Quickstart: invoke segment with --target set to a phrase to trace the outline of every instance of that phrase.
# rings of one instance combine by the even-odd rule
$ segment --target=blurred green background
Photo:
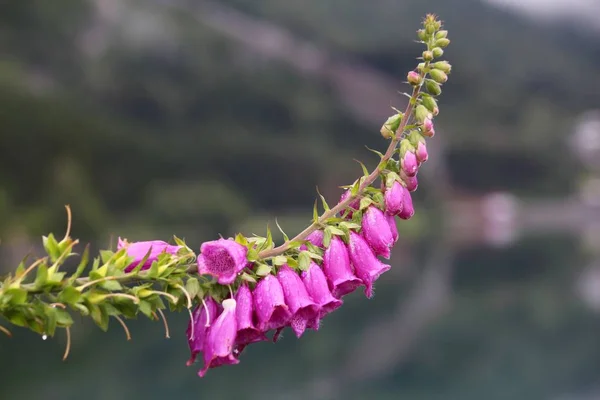
[[[74,213],[73,235],[102,249],[115,244],[117,235],[133,240],[168,239],[175,233],[196,250],[202,241],[237,232],[262,234],[275,217],[289,234],[308,224],[317,186],[331,204],[361,171],[354,158],[373,166],[376,160],[363,146],[381,149],[387,145],[377,132],[393,106],[404,107],[403,80],[422,50],[413,40],[423,14],[434,11],[444,20],[453,44],[445,52],[454,69],[442,96],[435,138],[429,141],[433,157],[422,167],[414,220],[400,224],[401,241],[391,261],[393,269],[377,282],[375,298],[367,301],[360,291],[347,298],[345,306],[327,318],[319,332],[308,332],[299,342],[288,332],[279,344],[260,343],[249,348],[238,366],[211,370],[205,379],[196,377],[197,367],[185,368],[187,315],[169,315],[171,340],[164,339],[162,324],[143,320],[130,323],[133,339],[128,343],[118,323],[105,333],[86,321],[76,320],[70,359],[61,363],[64,335],[46,341],[22,329],[14,329],[14,338],[0,337],[0,399],[251,399],[590,400],[600,398],[600,111],[600,35],[588,22],[559,20],[536,21],[477,0],[222,0],[215,2],[184,0],[8,0],[0,2],[0,274],[12,270],[26,253],[40,254],[41,234],[65,232],[64,204],[70,204]]]

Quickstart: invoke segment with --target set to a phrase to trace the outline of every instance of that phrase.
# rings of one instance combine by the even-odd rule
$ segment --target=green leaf
[[[94,305],[91,307],[91,311],[90,315],[96,324],[104,331],[108,331],[109,318],[108,314],[106,310],[103,306],[99,305]]]
[[[298,259],[298,267],[303,271],[307,271],[309,268],[311,259],[308,251],[303,251],[299,254]]]
[[[118,291],[122,289],[122,285],[116,280],[108,280],[100,283],[99,282],[99,286],[107,290],[112,291]]]
[[[318,205],[318,201],[316,199],[314,204],[313,211],[313,223],[317,223],[319,219]]]
[[[246,237],[243,234],[239,233],[238,233],[235,238],[235,241],[240,244],[246,246],[248,245],[248,241]]]
[[[78,303],[81,297],[81,293],[76,289],[72,286],[68,286],[59,294],[58,298],[59,302],[65,303],[68,304],[73,304]]]
[[[24,289],[18,287],[16,288],[12,288],[5,291],[5,295],[10,298],[10,303],[13,305],[21,305],[26,303],[27,302],[27,298],[28,292]]]
[[[373,205],[373,200],[367,197],[363,197],[360,201],[359,210],[363,210],[370,206],[372,203]]]
[[[70,326],[73,324],[73,320],[71,316],[68,311],[58,308],[56,310],[57,324],[62,327],[65,327]]]
[[[188,247],[187,246],[184,240],[181,239],[176,236],[174,236],[174,240],[176,244],[176,245],[184,247]]]
[[[148,271],[147,276],[149,278],[155,278],[159,276],[159,263],[156,261],[154,261]]]
[[[296,259],[292,256],[288,256],[287,259],[287,263],[290,267],[294,268],[298,267],[298,263],[297,259]]]
[[[109,262],[110,261],[114,254],[114,252],[109,250],[100,250],[100,256],[103,264],[105,264]]]
[[[304,243],[304,241],[300,240],[294,240],[296,241],[291,241],[289,244],[289,248],[292,249],[297,249],[303,245]]]
[[[199,282],[197,278],[189,278],[186,282],[185,288],[191,298],[193,298],[197,296],[201,289]]]
[[[346,221],[341,223],[340,222],[340,227],[345,227],[343,228],[357,230],[361,228],[361,225],[354,222]]]
[[[57,324],[57,312],[56,314],[57,309],[54,307],[48,307],[45,309],[46,323],[46,333],[50,336],[54,336]]]
[[[376,154],[382,158],[384,157],[384,154],[376,150],[372,149],[367,146],[364,147],[368,148],[366,149]]]
[[[53,262],[57,260],[60,257],[61,253],[57,242],[53,234],[49,234],[47,237],[45,236],[42,237],[43,242],[43,246]]]
[[[268,275],[270,274],[272,269],[271,266],[270,266],[266,264],[259,264],[257,269],[256,271],[256,275],[263,277]]]
[[[272,233],[269,226],[267,226],[267,233],[265,245],[265,249],[270,249],[272,248],[274,244],[272,236]]]
[[[250,248],[249,250],[248,248],[247,259],[251,262],[256,261],[258,258],[258,252],[256,249],[252,248]]]
[[[351,191],[351,196],[355,196],[359,193],[361,180],[357,180],[352,186]]]
[[[287,257],[282,255],[280,255],[273,258],[272,261],[275,266],[280,266],[286,263],[287,261]]]
[[[345,234],[344,231],[334,226],[330,226],[331,233],[335,235],[340,236]]]
[[[307,252],[309,251],[305,252],[308,254],[311,259],[313,259],[321,261],[323,260],[322,256],[314,252]]]
[[[132,271],[129,271],[133,274],[137,274],[148,260],[151,254],[152,250],[152,248],[150,248],[139,263],[134,267]],[[151,277],[155,277],[158,275],[151,275],[153,276],[148,275]],[[152,268],[156,262],[153,262],[152,266],[150,267]],[[158,274],[158,271],[155,273]]]
[[[83,272],[85,269],[89,261],[89,244],[88,244],[85,249],[81,257],[81,259],[76,270],[69,280],[70,283],[74,282]]]
[[[44,286],[48,279],[48,268],[46,264],[45,263],[41,263],[37,268],[36,278],[34,284],[34,286],[38,289],[42,288]]]
[[[139,310],[145,315],[149,318],[152,318],[152,308],[151,304],[147,301],[140,301],[140,302],[138,305]]]
[[[28,324],[27,320],[25,316],[19,312],[15,312],[15,313],[7,315],[7,318],[12,324],[23,327],[27,326]]]

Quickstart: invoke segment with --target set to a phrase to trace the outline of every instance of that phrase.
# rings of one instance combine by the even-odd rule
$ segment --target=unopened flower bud
[[[445,83],[448,79],[447,74],[442,71],[438,69],[434,69],[430,71],[430,75],[432,79],[436,81],[438,83]]]
[[[441,94],[442,92],[440,85],[435,81],[433,80],[426,80],[426,83],[425,83],[427,91],[433,96],[437,96]]]
[[[419,29],[417,32],[417,34],[418,38],[422,41],[424,41],[428,39],[428,36],[427,32],[423,29]]]
[[[421,104],[424,106],[435,116],[439,114],[439,109],[436,101],[433,97],[425,95],[423,96],[422,97]]]
[[[434,68],[442,71],[446,73],[450,73],[451,69],[451,64],[450,64],[446,61],[439,61],[433,64]]]
[[[428,158],[428,154],[425,141],[423,140],[422,140],[418,142],[415,154],[417,159],[420,163],[426,162]]]
[[[407,176],[413,176],[417,174],[418,168],[418,162],[415,154],[412,150],[406,152],[401,160],[401,166],[403,170]]]
[[[424,61],[429,61],[433,60],[434,56],[432,52],[433,51],[423,51],[422,56]]]
[[[438,58],[442,56],[444,53],[443,49],[442,49],[439,47],[434,47],[432,50],[432,51],[434,58]]]
[[[426,118],[431,118],[432,116],[429,110],[423,105],[418,105],[415,110],[415,117],[417,121],[422,123]]]
[[[402,114],[397,114],[388,118],[382,126],[380,131],[382,136],[387,139],[392,138],[398,128],[402,118]]]
[[[415,191],[418,187],[418,180],[416,175],[412,177],[407,176],[403,171],[400,171],[400,177],[404,183],[405,184],[405,188],[410,192],[411,192]],[[403,193],[402,191],[402,196],[404,196],[404,186],[403,188],[401,184],[400,186],[402,187]],[[404,206],[404,202],[403,200],[403,204]]]
[[[435,43],[435,46],[443,48],[447,47],[450,43],[450,40],[446,38],[439,38],[441,39],[437,39]]]
[[[434,125],[432,119],[428,118],[426,118],[422,125],[421,134],[424,136],[429,137],[433,137],[435,134]]]
[[[407,81],[412,85],[418,85],[421,83],[422,79],[421,75],[417,72],[415,71],[410,71],[407,75]]]
[[[440,30],[435,34],[435,38],[437,39],[446,38],[448,33],[448,31],[446,30]]]
[[[431,23],[427,23],[425,27],[426,33],[430,35],[434,33],[435,31],[435,25]]]
[[[417,67],[417,70],[422,73],[425,72],[425,63],[419,63]]]
[[[410,219],[414,214],[415,212],[412,200],[412,198],[409,192],[408,188],[404,187],[405,191],[403,198],[404,200],[403,209],[398,215],[399,218],[406,220]]]

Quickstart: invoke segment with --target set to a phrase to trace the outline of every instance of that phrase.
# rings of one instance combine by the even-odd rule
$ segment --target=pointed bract
[[[355,268],[356,274],[365,283],[365,294],[367,298],[371,298],[373,294],[373,284],[379,277],[383,273],[389,270],[390,266],[381,262],[376,256],[368,244],[362,236],[352,231],[350,233],[350,239],[348,247],[351,261]]]
[[[348,208],[355,209],[353,210],[358,210],[360,206],[360,200],[356,199],[349,204]],[[351,190],[347,190],[341,195],[339,203],[340,201],[340,203],[347,199],[351,194]],[[350,211],[347,216],[348,218],[352,218],[352,211]],[[343,215],[344,211],[340,213]]]
[[[330,245],[325,251],[323,257],[323,269],[329,283],[333,295],[337,298],[352,292],[363,282],[353,273],[347,249],[343,242],[338,236],[333,236]]]
[[[362,233],[369,246],[372,248],[375,254],[383,257],[389,259],[394,241],[389,223],[384,214],[380,209],[372,205],[367,208],[362,220]]]
[[[192,320],[190,320],[186,333],[191,354],[190,358],[185,365],[189,366],[192,365],[195,361],[198,354],[203,351],[205,338],[209,327],[217,317],[217,303],[209,296],[205,301],[206,307],[202,304],[198,305],[192,314]]]
[[[277,277],[282,287],[286,304],[287,304],[291,314],[290,325],[298,338],[300,338],[304,332],[309,321],[312,321],[319,316],[320,306],[315,303],[308,293],[306,288],[302,280],[298,274],[287,265],[283,265],[277,273]]]
[[[290,320],[291,314],[288,307],[285,302],[283,290],[279,281],[274,275],[268,275],[259,281],[253,292],[253,298],[258,324],[257,328],[262,331],[266,332],[272,329],[277,329],[285,326]]]
[[[237,328],[238,328],[235,345],[239,352],[240,352],[249,344],[261,341],[266,341],[268,340],[264,332],[256,328],[253,321],[254,311],[254,303],[252,293],[246,284],[242,284],[237,291],[235,299],[237,304],[236,308]]]
[[[396,215],[402,210],[403,204],[403,198],[404,192],[402,186],[398,181],[394,181],[391,188],[387,188],[384,194],[384,198],[386,209],[386,214]]]
[[[117,251],[125,248],[128,256],[133,258],[133,261],[125,268],[125,272],[129,272],[135,268],[145,257],[150,250],[150,255],[140,270],[145,270],[151,267],[152,263],[158,259],[159,255],[163,253],[176,254],[181,247],[182,246],[175,246],[163,241],[155,240],[157,241],[144,241],[128,243],[128,242],[119,238],[118,240]]]
[[[308,327],[318,331],[321,319],[338,308],[343,304],[343,301],[338,299],[333,296],[328,286],[327,280],[321,268],[315,263],[311,261],[308,270],[302,272],[302,280],[308,293],[316,304],[320,306],[320,311],[317,317],[308,322]]]
[[[198,376],[203,377],[209,369],[224,365],[238,364],[239,360],[233,355],[234,346],[236,339],[237,330],[236,307],[236,301],[233,299],[227,299],[222,302],[223,310],[219,316],[208,329],[204,344],[204,368],[198,372]]]
[[[247,248],[233,240],[220,239],[212,241],[206,242],[202,244],[200,249],[201,253],[198,257],[197,261],[198,265],[198,273],[202,275],[206,274],[214,276],[217,278],[219,284],[226,285],[233,283],[238,274],[247,266]]]

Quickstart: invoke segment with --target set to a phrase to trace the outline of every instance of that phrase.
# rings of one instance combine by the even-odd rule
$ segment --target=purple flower
[[[395,216],[393,215],[386,214],[385,216],[390,228],[391,233],[392,235],[393,243],[396,243],[399,237],[398,229],[397,226]]]
[[[360,206],[360,199],[355,199],[355,200],[351,202],[348,206],[349,210],[350,209],[358,210]],[[344,201],[350,196],[351,196],[351,190],[347,190],[341,195],[339,203],[343,202]],[[352,218],[352,211],[350,211],[347,216],[348,218]],[[342,214],[343,216],[343,211]]]
[[[375,206],[369,206],[364,215],[362,221],[362,233],[367,242],[376,254],[388,259],[390,256],[390,250],[394,243],[392,234],[389,223],[386,218],[383,212]]]
[[[415,153],[412,151],[407,151],[404,155],[401,160],[401,167],[407,176],[415,176],[418,170],[418,162]]]
[[[402,210],[403,204],[403,198],[404,192],[402,186],[398,181],[394,181],[394,182],[391,188],[387,188],[384,194],[384,198],[386,210],[386,213],[392,215],[396,215]]]
[[[236,301],[237,305],[236,312],[237,324],[238,330],[235,345],[240,354],[248,344],[268,340],[264,332],[256,328],[253,321],[253,317],[254,305],[252,293],[246,284],[242,284],[239,288],[236,294]]]
[[[285,303],[283,289],[278,279],[272,275],[268,275],[259,281],[253,292],[254,306],[258,320],[258,329],[264,332],[273,329],[278,329],[285,326],[289,322],[291,315],[288,307]]]
[[[315,230],[307,236],[305,240],[306,240],[316,246],[322,248],[323,246],[323,238],[324,234],[322,230]],[[299,250],[304,251],[302,250],[307,250],[307,246],[305,245],[301,245],[303,246],[300,246]]]
[[[281,284],[283,290],[285,301],[292,315],[290,321],[290,326],[299,339],[306,329],[308,322],[313,320],[319,316],[320,308],[309,295],[305,286],[299,275],[287,265],[283,265],[279,270],[277,274],[277,278]]]
[[[189,322],[186,334],[191,353],[191,357],[186,364],[188,366],[192,365],[195,361],[198,354],[203,351],[207,330],[217,316],[217,303],[210,297],[205,301],[206,307],[201,304],[197,306],[192,315],[192,320]]]
[[[371,298],[373,294],[373,284],[379,277],[383,273],[389,270],[390,266],[381,262],[372,251],[368,244],[362,236],[350,230],[349,252],[351,261],[355,268],[357,276],[365,283],[365,294],[367,298]]]
[[[247,251],[246,247],[232,240],[218,239],[218,240],[206,242],[202,244],[200,249],[201,253],[198,257],[198,273],[202,275],[207,274],[217,277],[219,284],[224,285],[233,283],[238,274],[247,266],[248,262],[246,257]]]
[[[320,306],[320,311],[317,317],[308,322],[308,327],[315,330],[319,329],[320,320],[326,315],[332,312],[338,308],[343,304],[342,300],[336,299],[332,294],[328,286],[326,277],[320,267],[316,263],[311,262],[308,270],[302,272],[302,280],[308,293],[317,305]]]
[[[418,187],[418,180],[416,175],[412,177],[408,177],[407,175],[402,172],[400,174],[402,180],[405,184],[408,191],[411,192],[415,191]]]
[[[419,163],[421,163],[426,162],[428,158],[428,154],[426,144],[424,141],[419,141],[418,144],[416,151],[416,156]]]
[[[423,135],[428,137],[432,137],[435,135],[435,131],[433,122],[431,118],[426,118],[423,123],[422,131]]]
[[[204,344],[204,368],[198,372],[198,376],[203,377],[209,369],[224,365],[238,364],[239,360],[233,355],[233,351],[237,333],[236,302],[234,299],[227,299],[222,302],[223,310],[219,316],[208,329]]]
[[[405,190],[404,197],[404,201],[403,210],[397,215],[402,219],[407,220],[411,218],[414,214],[415,212],[411,196],[409,190],[406,188],[403,189]]]
[[[355,276],[352,270],[348,253],[345,245],[339,237],[333,236],[331,240],[330,245],[325,251],[323,257],[323,270],[328,280],[333,295],[337,298],[352,292],[363,282]]]
[[[170,245],[166,242],[157,240],[155,241],[145,241],[129,243],[126,240],[118,239],[117,251],[126,248],[126,252],[129,257],[133,258],[133,262],[128,265],[125,269],[125,272],[131,272],[143,259],[150,250],[150,254],[147,260],[142,266],[141,270],[145,270],[151,267],[153,262],[157,260],[160,254],[165,253],[172,254],[176,254],[181,247],[179,246]]]

